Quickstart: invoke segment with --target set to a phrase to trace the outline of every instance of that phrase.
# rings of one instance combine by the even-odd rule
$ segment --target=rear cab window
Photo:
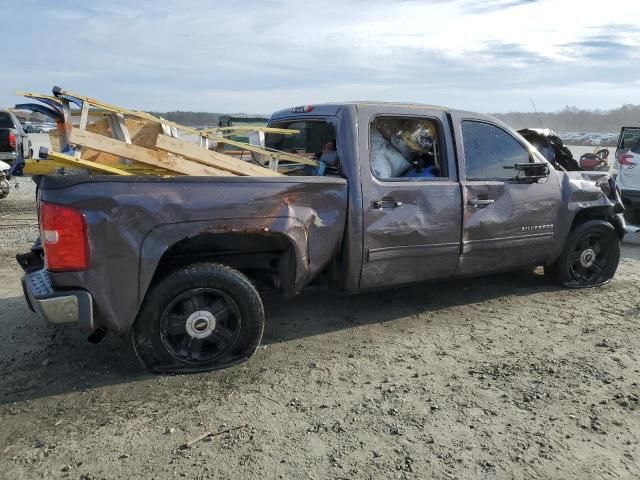
[[[290,119],[271,122],[268,127],[297,130],[298,134],[288,135],[276,133],[267,133],[265,140],[265,147],[294,154],[321,162],[324,174],[338,174],[340,162],[336,137],[336,126],[331,120],[319,118],[305,118],[303,119]],[[318,168],[300,165],[293,168],[305,175],[318,175]]]
[[[444,155],[442,129],[438,120],[427,117],[383,116],[377,116],[370,122],[369,131],[369,145],[371,170],[375,178],[382,181],[417,180],[433,180],[448,178],[446,159]]]

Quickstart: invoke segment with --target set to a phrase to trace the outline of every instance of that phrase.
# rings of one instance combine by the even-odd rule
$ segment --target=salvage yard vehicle
[[[640,167],[637,166],[640,164],[640,127],[623,127],[619,135],[618,144],[615,154],[615,161],[613,167],[613,174],[617,184],[621,191],[622,200],[625,206],[625,217],[629,223],[636,225],[640,224]]]
[[[31,158],[33,154],[31,141],[22,126],[18,118],[10,111],[4,110],[0,110],[0,160],[12,165],[21,155],[24,158]]]
[[[9,174],[11,167],[10,165],[0,160],[0,199],[5,198],[9,194],[10,190],[10,183],[9,185],[10,174]]]
[[[265,319],[261,293],[274,291],[290,297],[311,284],[323,285],[345,294],[455,277],[467,277],[539,265],[562,286],[575,288],[601,286],[612,280],[617,268],[625,229],[622,204],[613,180],[604,172],[570,172],[555,168],[519,134],[491,116],[423,105],[380,103],[344,103],[297,107],[273,113],[268,126],[298,131],[294,136],[267,132],[266,147],[317,159],[318,167],[305,167],[304,175],[207,177],[187,176],[43,176],[37,178],[41,243],[17,258],[25,271],[23,286],[28,305],[50,324],[74,322],[95,342],[108,332],[123,336],[130,334],[138,358],[153,372],[186,372],[223,368],[251,357],[261,340]]]

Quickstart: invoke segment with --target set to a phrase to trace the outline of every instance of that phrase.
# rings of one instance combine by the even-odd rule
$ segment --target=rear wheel
[[[591,220],[576,227],[570,234],[562,254],[552,269],[555,270],[557,280],[563,287],[578,288],[592,287],[606,284],[613,278],[618,266],[620,255],[620,241],[614,228],[610,223],[599,220]]]
[[[203,263],[184,267],[169,274],[153,286],[146,299],[132,330],[133,344],[137,355],[146,367],[157,373],[201,371],[226,367],[249,358],[255,351],[261,339],[264,325],[264,310],[259,294],[251,282],[241,273],[231,268],[217,264]]]

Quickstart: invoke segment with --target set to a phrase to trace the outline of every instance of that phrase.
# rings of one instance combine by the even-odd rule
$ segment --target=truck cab
[[[615,209],[621,209],[605,175],[557,170],[519,134],[492,116],[416,104],[353,103],[336,105],[305,106],[276,112],[270,120],[269,126],[299,129],[300,134],[283,142],[280,136],[267,135],[267,145],[298,153],[318,152],[327,141],[337,137],[336,150],[340,160],[339,174],[347,178],[350,186],[349,227],[346,232],[342,279],[346,292],[455,276],[468,276],[508,270],[528,265],[545,265],[553,263],[561,253],[574,222],[585,216],[609,218],[618,236],[625,234],[623,222]],[[421,160],[420,148],[408,148],[407,136],[422,129],[429,138],[425,146],[429,153]],[[585,187],[590,181],[592,194],[572,192]],[[598,185],[605,185],[610,199]]]

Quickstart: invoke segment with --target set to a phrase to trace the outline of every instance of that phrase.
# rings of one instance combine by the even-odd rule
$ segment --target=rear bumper
[[[15,161],[17,156],[15,152],[0,152],[0,161],[11,162]]]
[[[70,290],[56,291],[52,284],[47,270],[43,268],[26,274],[22,278],[22,284],[25,297],[30,309],[37,313],[39,317],[52,324],[78,323],[80,330],[87,334],[93,333],[96,329],[93,312],[93,299],[89,292],[82,290]]]

